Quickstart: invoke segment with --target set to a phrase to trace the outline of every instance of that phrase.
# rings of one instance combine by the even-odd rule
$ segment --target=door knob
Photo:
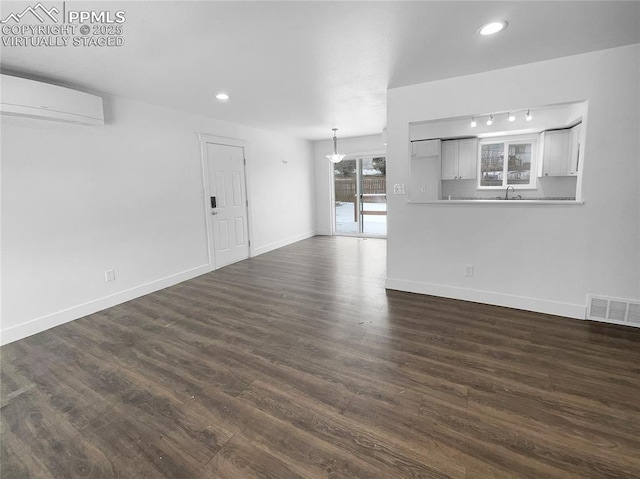
[[[211,213],[212,215],[216,215],[219,213],[215,211],[212,211]]]

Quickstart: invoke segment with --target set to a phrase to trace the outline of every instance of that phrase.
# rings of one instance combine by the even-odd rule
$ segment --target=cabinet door
[[[570,138],[570,130],[558,130],[545,132],[543,159],[543,176],[567,176],[569,168]]]
[[[472,139],[467,139],[459,140],[458,157],[458,177],[461,179],[475,179],[477,176],[478,141],[478,140],[474,138]]]
[[[441,146],[441,154],[442,162],[441,179],[446,180],[457,179],[458,175],[458,162],[459,140],[449,140],[447,141],[442,141]]]
[[[421,157],[438,156],[440,153],[440,140],[421,140],[417,141],[412,141],[412,157]]]
[[[571,145],[570,150],[569,171],[569,175],[578,175],[579,163],[580,141],[581,123],[571,128],[570,141]]]

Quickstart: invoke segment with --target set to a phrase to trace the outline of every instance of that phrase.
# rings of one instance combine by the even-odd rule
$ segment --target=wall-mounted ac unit
[[[104,125],[104,118],[102,98],[97,96],[50,84],[7,75],[0,75],[0,114],[11,115],[91,125]]]

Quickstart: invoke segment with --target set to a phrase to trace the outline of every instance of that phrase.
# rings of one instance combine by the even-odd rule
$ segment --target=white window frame
[[[536,189],[538,153],[538,135],[512,135],[510,136],[500,136],[483,138],[478,142],[477,165],[477,190],[502,190],[509,186],[519,190]],[[524,143],[531,143],[531,167],[530,180],[528,184],[508,184],[508,153],[509,145],[513,143],[521,144]],[[503,184],[500,186],[482,186],[482,157],[481,153],[483,145],[493,144],[504,143],[504,149]]]

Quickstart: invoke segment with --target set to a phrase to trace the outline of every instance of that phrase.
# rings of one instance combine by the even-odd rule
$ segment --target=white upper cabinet
[[[459,150],[458,169],[460,179],[475,179],[477,175],[478,142],[478,138],[467,139],[459,140]]]
[[[475,179],[477,168],[478,141],[475,137],[468,139],[442,141],[442,161],[441,178],[444,180],[461,179]]]
[[[411,157],[414,158],[424,157],[439,156],[440,154],[440,142],[439,138],[434,140],[427,140],[411,141]]]
[[[442,156],[441,179],[446,180],[457,179],[458,173],[458,164],[459,144],[457,140],[442,141]]]
[[[561,130],[554,130],[541,133],[542,149],[542,163],[541,176],[569,176],[569,169],[571,146],[571,130],[567,129]]]

